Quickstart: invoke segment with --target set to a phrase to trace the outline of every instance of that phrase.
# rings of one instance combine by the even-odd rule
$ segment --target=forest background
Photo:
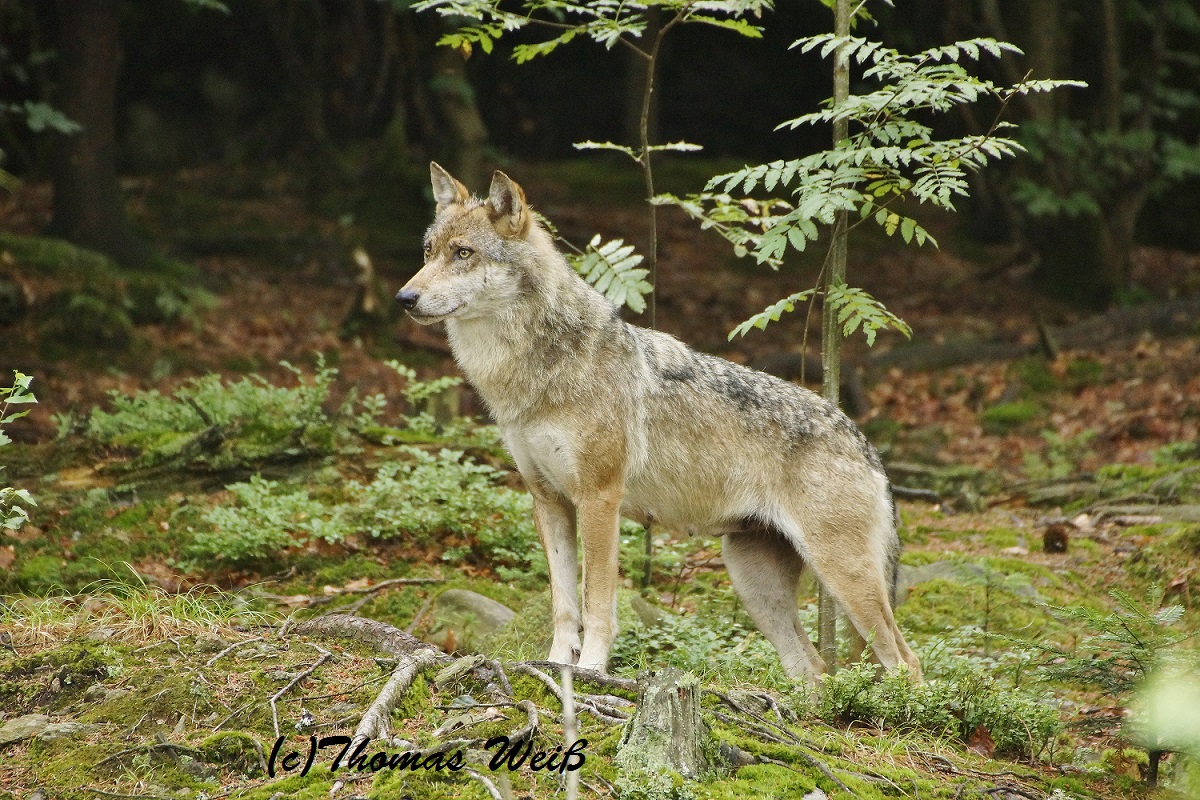
[[[0,366],[5,370],[3,475],[7,529],[1,540],[0,791],[20,796],[258,796],[278,791],[549,796],[559,785],[546,776],[368,774],[339,787],[333,774],[268,779],[264,754],[277,734],[353,727],[397,664],[369,658],[381,645],[302,637],[279,624],[340,609],[418,634],[456,657],[476,651],[535,672],[544,574],[524,494],[477,400],[455,375],[444,338],[400,319],[389,298],[418,267],[432,158],[481,193],[497,166],[516,178],[567,243],[622,239],[646,253],[650,235],[643,175],[621,154],[577,151],[584,140],[637,145],[644,117],[651,142],[696,142],[703,150],[656,155],[658,192],[700,192],[712,176],[828,148],[827,127],[776,128],[831,96],[828,63],[789,44],[833,28],[824,4],[795,0],[750,17],[756,38],[712,25],[680,25],[663,38],[650,105],[644,105],[645,58],[580,39],[522,64],[512,54],[542,36],[527,28],[482,45],[438,46],[464,20],[378,0],[286,0],[20,3],[0,2]],[[908,248],[881,229],[853,233],[849,276],[912,326],[912,339],[847,340],[842,401],[880,448],[901,498],[906,555],[900,625],[912,633],[932,681],[922,690],[847,669],[813,701],[791,690],[733,597],[713,542],[625,529],[622,556],[628,584],[615,672],[632,682],[642,667],[672,664],[701,675],[705,720],[721,750],[706,781],[658,787],[663,796],[742,796],[774,792],[968,796],[1141,796],[1150,781],[1196,796],[1195,740],[1145,722],[1155,676],[1196,662],[1194,591],[1200,588],[1200,298],[1200,15],[1187,0],[900,0],[874,5],[854,33],[909,53],[979,36],[1015,43],[1024,53],[970,61],[969,70],[1003,85],[1057,77],[1088,85],[959,108],[929,121],[940,137],[985,134],[1000,110],[1026,153],[974,174],[955,216],[908,201],[903,207],[940,245]],[[798,311],[740,338],[729,331],[778,298],[814,285],[825,250],[789,255],[777,271],[744,258],[672,207],[658,210],[655,324],[696,347],[797,380],[819,381],[819,315]],[[532,724],[545,744],[561,741],[558,698],[532,674],[514,675],[503,713],[483,706],[496,678],[472,667],[418,679],[389,718],[398,735],[425,748]],[[643,784],[620,755],[620,728],[639,694],[630,683],[581,689],[582,728],[598,743],[584,792],[636,797]],[[483,634],[481,606],[455,618],[441,595],[449,587],[516,608],[519,625]],[[1166,705],[1187,709],[1196,684],[1178,680]],[[648,38],[666,19],[648,11]]]

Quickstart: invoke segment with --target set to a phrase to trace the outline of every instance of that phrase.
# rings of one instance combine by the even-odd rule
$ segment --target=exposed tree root
[[[353,737],[355,742],[364,739],[385,739],[389,736],[388,721],[392,711],[403,697],[420,671],[427,667],[439,662],[439,657],[444,655],[428,646],[411,654],[402,654],[398,656],[399,661],[391,677],[362,718]]]
[[[437,650],[431,645],[388,624],[374,620],[341,614],[333,614],[293,624],[290,631],[296,634],[338,639],[350,639],[373,647],[397,658],[414,654],[421,650],[429,650],[434,654],[432,663],[451,663],[453,658]]]

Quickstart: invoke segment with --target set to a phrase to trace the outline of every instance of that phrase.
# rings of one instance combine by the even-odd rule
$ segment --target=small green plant
[[[1183,667],[1194,667],[1197,651],[1181,646],[1195,635],[1181,631],[1177,626],[1185,611],[1181,605],[1161,607],[1161,593],[1149,595],[1144,605],[1124,592],[1113,590],[1109,595],[1116,604],[1115,610],[1107,613],[1087,606],[1051,607],[1050,611],[1089,632],[1070,650],[1051,644],[1035,644],[1043,658],[1040,670],[1043,680],[1059,682],[1095,692],[1118,707],[1126,707],[1153,676]],[[1127,722],[1122,715],[1092,715],[1078,724],[1093,733],[1114,733],[1133,743],[1147,740],[1139,726],[1146,722],[1144,717]],[[1148,779],[1155,781],[1162,750],[1150,749]]]
[[[639,621],[622,629],[614,645],[612,655],[615,665],[627,672],[634,672],[647,665],[676,667],[697,674],[705,679],[732,682],[752,682],[762,686],[790,687],[792,683],[782,672],[778,656],[767,640],[733,614],[708,612],[696,614],[666,615],[651,627]]]
[[[425,406],[430,399],[462,383],[462,378],[454,376],[442,376],[426,381],[419,380],[415,371],[395,360],[391,360],[385,363],[408,381],[403,393],[412,413],[422,413],[426,411]]]
[[[970,74],[961,63],[1020,50],[1011,44],[985,38],[970,39],[909,55],[862,37],[822,34],[797,40],[792,47],[835,57],[835,70],[848,70],[851,62],[862,66],[862,80],[875,85],[866,92],[829,101],[826,108],[782,123],[780,129],[828,123],[845,132],[831,149],[802,157],[753,166],[712,178],[704,192],[681,198],[664,194],[654,201],[677,205],[699,222],[729,240],[738,256],[751,255],[760,263],[779,267],[789,248],[802,253],[836,223],[845,232],[869,221],[881,227],[889,237],[899,233],[906,243],[936,243],[927,230],[901,207],[906,198],[953,212],[955,198],[968,195],[967,173],[1023,150],[1016,141],[998,134],[1009,126],[999,117],[1013,97],[1078,83],[1059,81],[1024,81],[1008,88]],[[890,328],[909,336],[909,327],[866,293],[835,280],[824,297],[848,333],[860,328],[871,341],[877,331]],[[943,113],[992,97],[998,104],[998,114],[985,134],[938,140],[927,115]],[[816,296],[814,288],[789,295],[733,329],[730,338],[764,326]],[[742,197],[760,188],[768,193],[787,192],[791,199]],[[830,268],[832,252],[821,272]]]
[[[984,410],[980,416],[980,420],[985,430],[992,433],[1003,434],[1008,432],[1037,418],[1042,412],[1042,407],[1033,401],[1025,400],[1019,400],[1010,402],[1000,403]]]
[[[168,397],[153,389],[127,396],[117,392],[110,393],[112,411],[94,409],[83,427],[86,436],[104,445],[132,448],[139,453],[134,467],[196,461],[220,468],[267,459],[333,451],[336,429],[323,407],[337,372],[319,357],[315,374],[310,378],[288,362],[280,362],[298,378],[296,387],[278,387],[255,375],[229,384],[213,373],[192,380]]]
[[[443,450],[434,455],[414,447],[404,446],[396,450],[411,460],[391,462],[380,468],[371,482],[346,481],[336,498],[314,497],[307,489],[287,486],[258,476],[228,487],[238,502],[234,505],[213,507],[203,517],[211,529],[197,532],[186,554],[197,562],[261,563],[318,541],[338,545],[357,535],[378,539],[407,538],[419,543],[432,543],[437,536],[454,537],[465,544],[445,549],[444,560],[470,559],[491,565],[506,579],[541,573],[545,568],[532,524],[532,503],[528,495],[499,485],[502,472],[464,456],[460,451]]]
[[[1044,456],[1034,453],[1026,453],[1023,458],[1023,469],[1027,477],[1034,480],[1060,479],[1068,477],[1078,472],[1080,463],[1091,453],[1090,444],[1098,432],[1090,428],[1072,436],[1065,436],[1051,430],[1043,431],[1041,435],[1046,443],[1046,452]]]
[[[33,378],[16,370],[12,386],[0,388],[0,447],[10,444],[12,440],[3,430],[4,426],[28,414],[28,410],[12,411],[9,406],[37,403],[36,398],[29,389]],[[0,526],[8,530],[18,530],[29,518],[26,505],[36,506],[35,500],[27,490],[4,486],[0,488]],[[0,473],[5,468],[0,465]]]
[[[925,731],[937,735],[951,735],[966,741],[983,730],[992,738],[996,754],[1037,759],[1062,728],[1055,707],[1044,698],[1028,691],[1004,686],[979,665],[962,661],[948,675],[916,684],[901,670],[889,671],[879,678],[875,665],[864,663],[853,665],[823,679],[814,712],[824,721],[844,724],[858,721],[884,726]]]

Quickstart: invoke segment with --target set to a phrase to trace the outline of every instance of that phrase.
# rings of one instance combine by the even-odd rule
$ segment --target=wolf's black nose
[[[402,289],[397,294],[395,300],[407,309],[412,309],[416,304],[420,297],[420,291],[412,289]]]

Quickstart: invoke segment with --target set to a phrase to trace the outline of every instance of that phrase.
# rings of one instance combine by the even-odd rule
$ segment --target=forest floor
[[[347,337],[339,335],[360,283],[353,250],[363,247],[388,298],[416,268],[427,211],[418,194],[388,206],[394,225],[377,209],[309,207],[287,174],[199,170],[128,183],[134,217],[150,238],[196,269],[150,292],[158,314],[138,312],[140,278],[86,271],[90,263],[27,245],[48,218],[48,190],[35,185],[0,201],[0,278],[19,285],[27,306],[0,328],[0,364],[33,375],[38,406],[5,430],[18,442],[0,452],[5,478],[35,495],[31,524],[0,536],[0,727],[43,713],[41,733],[0,744],[0,797],[52,797],[498,796],[550,797],[560,790],[559,774],[473,765],[474,775],[445,770],[268,773],[279,734],[304,748],[309,737],[350,733],[408,651],[381,652],[377,640],[281,631],[281,623],[341,608],[431,638],[458,656],[478,646],[499,662],[417,677],[391,718],[397,742],[386,747],[479,751],[488,737],[540,720],[539,748],[561,743],[561,704],[536,674],[547,601],[525,496],[492,432],[400,400],[417,382],[456,372],[443,335],[397,318]],[[846,353],[861,369],[867,404],[858,421],[883,453],[895,483],[941,498],[900,502],[906,556],[898,620],[921,656],[930,689],[866,688],[850,670],[813,700],[788,682],[733,596],[713,541],[656,534],[647,584],[642,532],[623,530],[623,635],[612,671],[632,681],[643,666],[679,665],[702,677],[704,717],[723,749],[717,774],[702,782],[646,786],[644,797],[817,797],[809,794],[964,798],[1200,796],[1200,770],[1178,754],[1163,761],[1164,790],[1146,788],[1147,752],[1121,723],[1136,702],[1131,691],[1038,676],[1056,657],[1040,644],[1107,658],[1122,646],[1095,641],[1095,622],[1181,605],[1183,616],[1141,619],[1152,645],[1200,629],[1200,451],[1200,331],[1185,336],[1129,335],[1086,348],[923,370],[873,366],[905,341],[885,333],[873,350],[852,339]],[[946,219],[929,220],[944,249],[909,248],[878,235],[853,243],[849,275],[913,326],[913,342],[1038,342],[1039,326],[1067,330],[1087,315],[1040,297],[1024,283],[1030,264],[1013,248],[972,244]],[[670,211],[662,212],[656,325],[697,348],[752,365],[801,351],[805,310],[732,343],[725,334],[744,318],[814,279],[812,260],[775,272],[736,261],[722,242]],[[647,227],[635,183],[571,165],[512,167],[534,205],[576,244],[600,234],[640,243]],[[580,676],[581,732],[589,739],[582,797],[637,796],[639,789],[616,754],[636,689]],[[438,629],[429,608],[443,588],[469,589],[518,610],[511,630],[469,645],[470,622]],[[1134,256],[1142,305],[1197,293],[1200,255],[1142,248]],[[449,408],[471,417],[483,412],[468,390],[449,390]],[[444,516],[432,520],[416,501],[439,496]],[[657,609],[648,622],[626,607],[637,598]],[[810,353],[817,343],[817,319],[808,320]],[[1089,609],[1088,623],[1060,609]],[[194,382],[215,372],[224,384]],[[403,498],[398,512],[379,498]],[[389,358],[417,371],[405,377]]]

